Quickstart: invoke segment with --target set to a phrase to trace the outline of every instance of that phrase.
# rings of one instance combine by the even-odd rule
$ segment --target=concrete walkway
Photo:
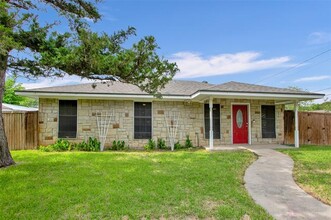
[[[288,156],[269,148],[270,149],[253,148],[252,151],[259,155],[259,159],[252,164],[246,171],[244,179],[246,183],[245,186],[249,193],[254,198],[255,202],[263,207],[276,219],[316,219],[320,220],[325,219],[331,219],[331,207],[317,200],[303,191],[294,181],[292,176],[293,160]]]

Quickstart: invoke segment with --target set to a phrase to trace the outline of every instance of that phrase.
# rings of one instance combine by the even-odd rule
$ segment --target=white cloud
[[[331,33],[323,32],[315,32],[311,33],[308,37],[308,43],[311,44],[321,44],[330,43],[331,41]]]
[[[294,82],[306,82],[319,81],[327,79],[331,79],[331,76],[325,75],[321,75],[323,76],[318,76],[306,77],[300,78],[295,80]]]
[[[85,20],[89,22],[94,23],[94,20],[90,18],[86,17],[84,17]]]
[[[313,100],[314,103],[322,103],[328,101],[328,102],[331,101],[331,89],[327,89],[329,90],[317,91],[315,92],[325,94],[324,98],[320,99]]]
[[[289,65],[290,58],[287,56],[271,58],[272,59],[258,59],[261,55],[261,53],[252,51],[243,52],[231,54],[221,54],[209,57],[202,57],[200,53],[185,52],[181,52],[174,54],[170,60],[177,63],[180,71],[176,76],[176,78],[183,78],[220,75],[233,74],[251,71],[283,67]]]
[[[25,82],[21,84],[27,89],[39,88],[56,86],[69,85],[83,83],[93,82],[93,81],[86,79],[81,79],[80,77],[76,76],[66,76],[62,78],[42,78],[37,80],[33,82]]]

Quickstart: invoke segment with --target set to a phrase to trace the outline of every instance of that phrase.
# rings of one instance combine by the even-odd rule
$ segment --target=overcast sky
[[[188,0],[106,0],[98,6],[103,16],[103,20],[96,24],[90,23],[95,31],[111,33],[117,30],[132,26],[136,27],[138,34],[136,40],[146,35],[151,35],[155,36],[160,47],[159,54],[172,61],[176,62],[181,70],[174,78],[200,81],[204,80],[216,84],[230,81],[234,81],[281,87],[295,86],[312,91],[319,91],[326,94],[331,98],[331,89],[321,90],[331,86],[331,1],[252,1],[248,0],[244,1]],[[80,82],[80,78],[73,77],[60,80],[41,79],[36,82],[28,82],[24,79],[20,79],[27,88],[76,83]]]

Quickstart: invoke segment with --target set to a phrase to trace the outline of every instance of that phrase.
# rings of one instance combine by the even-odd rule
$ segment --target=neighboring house
[[[125,140],[132,147],[141,147],[146,144],[148,139],[162,138],[170,141],[167,129],[166,116],[170,114],[179,115],[177,138],[183,144],[187,134],[196,145],[213,147],[228,144],[281,144],[284,140],[284,114],[285,104],[296,104],[300,101],[323,98],[324,94],[319,94],[265,86],[234,82],[230,82],[216,85],[201,82],[173,80],[166,85],[161,91],[162,99],[158,99],[142,91],[137,87],[133,85],[116,81],[107,84],[99,83],[95,87],[90,84],[71,85],[18,91],[16,94],[39,98],[39,143],[44,145],[52,143],[59,138],[69,138],[73,140],[83,140],[90,136],[98,136],[97,121],[96,116],[102,111],[113,112],[115,117],[108,131],[106,146],[111,144],[112,140]],[[297,130],[296,146],[299,146]]]
[[[2,103],[2,112],[33,112],[38,111],[38,108],[34,108],[22,106],[10,104],[4,103]]]

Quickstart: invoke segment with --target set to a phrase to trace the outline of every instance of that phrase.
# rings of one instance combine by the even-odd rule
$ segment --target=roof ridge
[[[230,81],[226,83],[222,83],[225,84],[234,83],[239,84],[253,86],[263,87],[267,88],[280,89],[295,91],[296,91],[296,90],[289,88],[278,87],[272,86],[262,85],[249,83],[241,82],[234,81]],[[302,92],[306,92],[311,93],[308,91],[299,91]]]
[[[225,84],[227,83],[222,83],[220,84],[211,84],[211,87],[210,87],[206,89],[211,89],[218,86]]]

